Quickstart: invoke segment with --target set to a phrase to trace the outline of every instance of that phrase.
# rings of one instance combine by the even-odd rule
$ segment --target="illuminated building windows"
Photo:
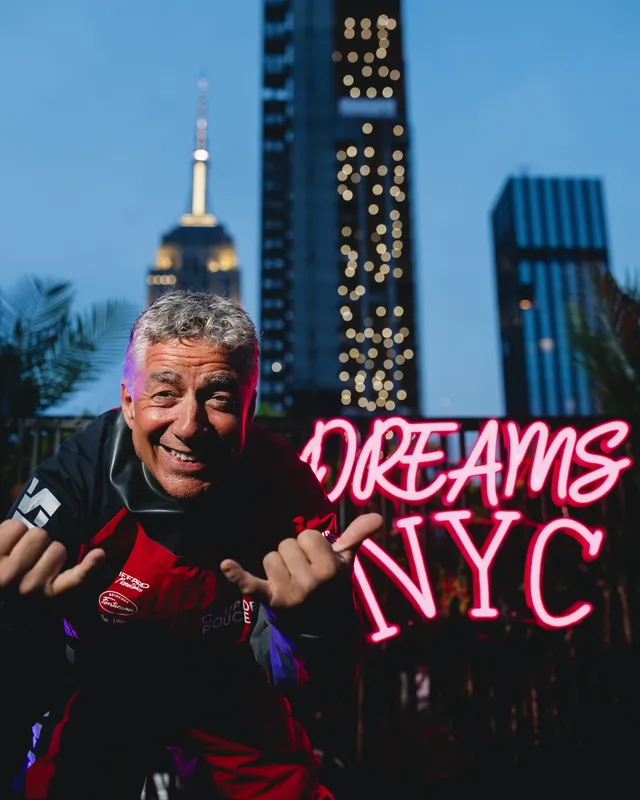
[[[390,212],[389,216],[391,220],[398,220],[400,216],[400,212],[396,209],[395,209]]]
[[[403,315],[404,311],[404,309],[400,306],[396,306],[393,311],[394,315],[399,317]]]
[[[346,371],[342,371],[339,376],[340,380],[344,382],[346,382],[349,378],[349,373]]]
[[[361,92],[359,88],[357,87],[352,87],[350,91],[350,96],[356,98],[360,96]]]
[[[347,353],[342,352],[342,353],[339,354],[339,359],[341,363],[345,363],[348,361],[349,357]]]
[[[346,151],[341,150],[337,152],[336,156],[339,161],[343,161],[346,159],[347,155]]]
[[[380,77],[387,77],[388,74],[389,76],[389,69],[387,66],[383,65],[378,69],[378,73]]]
[[[350,201],[353,197],[353,194],[351,190],[345,190],[342,194],[342,198],[346,201]]]
[[[369,53],[365,53],[364,57],[364,61],[368,63],[372,63],[374,61],[375,57],[373,53],[367,52]]]
[[[403,126],[401,125],[398,125],[394,126],[393,131],[394,135],[399,136],[403,134],[404,130]]]
[[[392,336],[392,333],[391,329],[387,327],[382,330],[382,336],[386,338],[388,338]]]
[[[385,49],[381,47],[376,50],[376,55],[377,57],[382,59],[382,58],[386,57],[386,49]]]
[[[374,267],[374,265],[372,261],[366,261],[364,264],[364,269],[368,272],[369,272],[373,271]]]
[[[348,291],[347,287],[343,285],[342,285],[338,287],[338,294],[342,296],[346,295]]]
[[[340,52],[336,51],[332,53],[332,58],[334,62],[338,62],[342,60],[342,55]]]
[[[382,224],[378,224],[376,228],[376,232],[380,234],[384,234],[386,231],[386,227],[385,225],[381,223]]]
[[[350,86],[354,83],[354,79],[352,75],[348,74],[344,76],[343,81],[344,85],[349,86]]]
[[[350,52],[347,57],[349,62],[353,63],[357,61],[359,55],[355,52]]]
[[[379,207],[375,204],[370,204],[368,208],[369,214],[374,215],[378,213],[379,211]]]
[[[406,391],[402,389],[399,389],[397,393],[397,399],[401,401],[406,399],[407,395]]]
[[[368,134],[370,134],[373,130],[373,126],[372,124],[367,122],[363,124],[362,129],[363,133]]]
[[[385,98],[389,98],[392,97],[393,93],[393,89],[390,87],[384,87],[382,91],[382,93]]]
[[[383,189],[382,185],[378,184],[377,184],[372,187],[372,190],[371,190],[373,194],[378,195],[382,194],[383,190]]]
[[[386,312],[386,308],[383,306],[379,306],[376,308],[376,312],[377,316],[381,317],[385,316]],[[384,331],[388,330],[390,329],[384,329],[386,330]],[[384,336],[384,332],[383,330],[383,334]]]
[[[362,69],[362,75],[365,77],[370,77],[372,73],[372,69],[371,66],[364,66]]]
[[[374,148],[369,146],[364,149],[364,153],[365,157],[370,158],[374,156],[375,152]]]
[[[401,278],[403,275],[403,271],[401,268],[397,267],[396,269],[395,267],[392,273],[393,277],[397,279]]]
[[[352,146],[348,147],[347,151],[346,151],[348,156],[352,158],[356,156],[357,154],[357,149],[356,147],[352,145]]]
[[[384,165],[380,165],[377,169],[378,174],[382,176],[386,175],[388,171],[388,168]]]
[[[344,226],[341,231],[342,235],[346,237],[351,235],[352,233],[352,229],[348,226]],[[347,246],[347,253],[349,248]],[[345,252],[344,250],[341,252]]]
[[[391,18],[388,18],[386,24],[386,29],[391,30],[395,29],[397,24],[395,19]]]
[[[402,151],[398,150],[395,150],[392,155],[392,157],[395,161],[399,161],[403,159],[403,155]]]
[[[377,94],[377,90],[373,87],[369,87],[366,92],[367,97],[372,98],[376,96]]]

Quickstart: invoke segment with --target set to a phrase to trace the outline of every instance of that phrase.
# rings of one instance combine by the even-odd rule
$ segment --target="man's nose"
[[[186,440],[199,435],[205,432],[211,427],[208,418],[204,405],[197,402],[196,398],[184,398],[178,405],[178,415],[172,425],[172,430],[177,437]]]

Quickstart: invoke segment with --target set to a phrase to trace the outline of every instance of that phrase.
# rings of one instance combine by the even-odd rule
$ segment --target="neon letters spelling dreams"
[[[324,443],[328,436],[339,434],[343,440],[343,451],[339,473],[328,497],[334,502],[348,491],[355,505],[366,504],[376,491],[393,500],[417,506],[439,495],[445,510],[433,513],[430,518],[446,528],[472,570],[473,603],[468,613],[473,620],[498,618],[500,612],[491,603],[490,570],[497,552],[512,528],[524,518],[520,511],[499,509],[500,499],[512,499],[519,481],[524,480],[531,496],[541,493],[550,483],[553,501],[558,507],[587,506],[605,497],[632,463],[629,457],[614,458],[610,454],[626,440],[630,429],[628,423],[613,419],[580,433],[570,425],[552,432],[547,423],[538,420],[521,429],[514,421],[486,420],[468,457],[459,467],[440,472],[432,481],[422,486],[425,469],[443,464],[447,458],[443,449],[429,449],[429,439],[459,432],[460,424],[454,421],[430,421],[410,422],[398,417],[374,420],[370,434],[360,446],[356,429],[351,421],[339,418],[316,422],[313,435],[302,450],[301,459],[309,464],[322,483],[329,471],[322,461]],[[560,532],[572,536],[582,547],[582,558],[589,562],[599,555],[605,535],[565,515],[538,528],[529,543],[524,579],[526,601],[541,627],[562,628],[577,624],[592,612],[592,604],[577,601],[561,615],[551,615],[544,602],[541,587],[545,549],[551,537]],[[410,575],[375,541],[365,541],[360,551],[376,564],[400,589],[420,615],[430,620],[437,612],[417,531],[425,517],[416,514],[395,520],[395,526],[401,533],[410,568]],[[480,552],[463,524],[473,518],[470,510],[452,508],[467,484],[479,480],[485,507],[491,510],[493,525]],[[399,626],[388,622],[364,570],[360,558],[355,559],[354,579],[373,630],[368,639],[378,643],[400,633]],[[385,458],[384,453],[385,440],[394,434],[397,447]],[[582,468],[579,475],[571,475],[574,464]]]

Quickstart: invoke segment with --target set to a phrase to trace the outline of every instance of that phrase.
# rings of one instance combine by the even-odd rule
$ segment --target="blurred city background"
[[[2,513],[35,464],[92,416],[118,404],[124,337],[135,314],[161,292],[184,287],[239,297],[263,334],[259,415],[302,448],[317,418],[351,416],[363,430],[378,416],[463,419],[463,438],[451,464],[462,457],[485,419],[495,416],[588,428],[604,418],[618,417],[633,424],[626,453],[636,458],[640,384],[638,242],[640,5],[636,0],[541,0],[535,4],[488,0],[260,0],[89,4],[71,0],[55,4],[6,2],[0,10],[0,215],[4,251],[0,262],[0,415],[3,419]],[[437,623],[408,625],[403,635],[365,653],[364,668],[346,712],[303,709],[339,798],[379,785],[447,791],[484,778],[513,789],[600,761],[613,786],[633,753],[626,726],[640,722],[633,674],[638,623],[637,471],[634,467],[608,499],[579,518],[608,532],[607,556],[595,572],[581,572],[562,549],[551,589],[562,609],[577,590],[592,597],[595,613],[576,630],[545,632],[528,617],[520,584],[508,577],[523,567],[521,550],[503,559],[502,621],[468,625],[468,569],[444,545],[435,526],[424,533],[434,547],[441,615]],[[517,498],[535,524],[561,515],[550,496],[534,501]],[[479,493],[462,498],[480,525],[488,520]],[[385,600],[398,618],[413,614],[394,589]],[[398,541],[392,529],[382,544],[392,552]],[[371,504],[393,518],[382,497]],[[354,509],[342,500],[343,519]]]

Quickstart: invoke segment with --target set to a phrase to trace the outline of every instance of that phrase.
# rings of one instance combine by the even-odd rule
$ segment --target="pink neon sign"
[[[339,418],[316,422],[314,433],[300,454],[323,483],[329,472],[322,459],[327,438],[338,434],[342,440],[342,460],[328,497],[334,502],[348,492],[354,503],[364,506],[377,491],[393,501],[414,505],[423,504],[439,495],[442,505],[451,507],[470,483],[479,483],[485,507],[492,510],[493,527],[479,551],[466,528],[472,518],[471,510],[448,508],[430,516],[447,530],[471,569],[473,585],[473,603],[468,612],[472,619],[495,619],[500,611],[491,604],[490,570],[497,554],[514,527],[524,521],[520,511],[500,510],[500,501],[513,499],[517,485],[523,482],[532,497],[549,487],[556,506],[587,506],[605,497],[632,463],[630,457],[614,457],[612,452],[626,440],[631,427],[621,420],[607,421],[581,433],[569,425],[554,432],[543,421],[536,421],[522,429],[515,423],[490,419],[484,424],[470,453],[459,466],[434,473],[433,468],[445,466],[446,454],[433,440],[460,431],[460,425],[453,421],[410,422],[398,417],[375,420],[368,438],[360,445],[357,430],[351,421]],[[550,628],[561,628],[576,624],[592,612],[591,604],[578,601],[561,615],[552,615],[545,605],[541,585],[546,547],[551,537],[561,533],[573,537],[582,547],[582,557],[586,562],[595,559],[601,550],[604,534],[566,516],[566,507],[563,516],[538,528],[530,541],[524,571],[525,600],[540,625]],[[365,541],[360,551],[383,571],[403,593],[419,614],[428,620],[438,615],[418,531],[426,519],[415,513],[395,520],[395,526],[401,533],[409,567],[409,575],[377,542]],[[379,642],[397,635],[401,629],[387,620],[358,557],[353,576],[373,631],[369,640]]]

